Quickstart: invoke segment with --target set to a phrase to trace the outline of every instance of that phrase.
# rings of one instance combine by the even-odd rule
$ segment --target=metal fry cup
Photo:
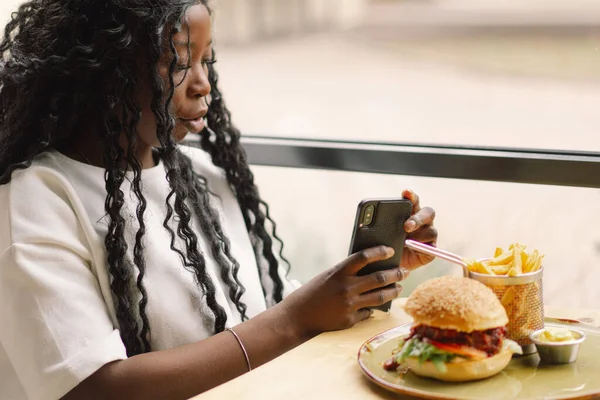
[[[482,283],[491,289],[495,293],[505,309],[509,320],[507,327],[507,338],[517,342],[523,349],[523,355],[536,353],[536,348],[530,338],[531,333],[544,328],[543,281],[543,266],[537,271],[512,277],[508,276],[482,274],[469,271],[469,277]]]

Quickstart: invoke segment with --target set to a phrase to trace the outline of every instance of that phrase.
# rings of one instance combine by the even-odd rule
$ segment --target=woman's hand
[[[413,205],[412,215],[407,221],[404,226],[409,238],[430,245],[435,246],[438,235],[437,231],[433,225],[435,217],[435,212],[432,208],[428,207],[421,208],[419,198],[415,193],[409,190],[405,190],[402,194],[403,198],[411,201]],[[401,266],[408,270],[413,270],[432,261],[434,257],[405,248],[401,260]]]
[[[308,338],[323,332],[348,328],[360,321],[367,319],[373,313],[368,307],[379,306],[398,297],[401,292],[401,286],[392,284],[402,281],[403,275],[400,268],[376,272],[369,275],[361,276],[356,275],[358,271],[369,264],[390,258],[394,253],[393,249],[384,246],[380,246],[361,251],[352,255],[333,268],[319,275],[287,297],[280,305],[285,307],[285,313],[288,317],[290,324],[295,327],[299,335]]]

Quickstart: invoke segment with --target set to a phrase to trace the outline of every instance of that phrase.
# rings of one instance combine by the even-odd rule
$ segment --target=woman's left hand
[[[412,215],[406,222],[404,226],[408,234],[408,238],[417,241],[434,246],[436,245],[438,235],[437,231],[433,225],[435,217],[435,211],[430,207],[421,208],[419,198],[417,194],[410,190],[403,190],[402,197],[412,202],[413,206]],[[405,268],[410,271],[427,264],[431,262],[434,257],[415,251],[405,247],[401,261],[401,267]]]

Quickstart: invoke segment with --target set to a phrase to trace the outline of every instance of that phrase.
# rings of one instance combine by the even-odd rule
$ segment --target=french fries
[[[493,258],[482,262],[472,259],[464,259],[470,271],[483,274],[493,275],[516,276],[533,272],[538,271],[541,267],[544,256],[540,255],[539,251],[535,250],[529,254],[526,250],[526,246],[517,243],[510,246],[506,251],[501,248],[496,249]]]
[[[492,289],[505,309],[509,320],[507,327],[507,337],[522,345],[531,344],[528,335],[532,332],[544,326],[542,285],[541,280],[530,280],[526,279],[521,283],[504,284],[500,282],[486,285]],[[513,277],[538,271],[542,268],[543,256],[536,250],[528,252],[526,246],[516,243],[505,249],[499,248],[495,250],[493,258],[482,261],[471,259],[463,259],[467,265],[469,271],[485,275],[489,275]]]

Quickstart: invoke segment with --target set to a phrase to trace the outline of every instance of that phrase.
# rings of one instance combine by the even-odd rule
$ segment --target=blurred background
[[[221,86],[236,124],[245,134],[350,140],[600,151],[600,2],[596,0],[215,0],[215,38]],[[356,206],[362,198],[398,196],[405,187],[417,191],[424,204],[436,208],[440,247],[471,257],[490,257],[496,247],[520,242],[545,254],[545,300],[549,305],[567,307],[598,307],[600,300],[600,191],[591,189],[351,173],[255,167],[255,175],[263,196],[270,204],[278,232],[285,242],[285,253],[292,263],[292,275],[303,282],[346,257]],[[461,274],[456,266],[438,261],[413,273],[404,286],[406,295],[422,280],[442,274]],[[19,1],[2,0],[0,10],[6,17]]]
[[[222,85],[236,124],[247,134],[367,141],[402,142],[600,151],[600,1],[588,0],[220,0],[216,4],[216,39]],[[555,306],[600,306],[600,191],[590,189],[334,172],[255,167],[255,172],[264,198],[269,201],[292,266],[292,274],[304,281],[341,260],[347,253],[357,203],[365,197],[398,196],[405,187],[419,192],[423,203],[436,208],[439,246],[469,257],[490,257],[496,246],[506,247],[518,241],[545,254],[545,301]],[[405,295],[424,279],[443,274],[461,274],[457,267],[438,260],[414,273],[405,284]]]

